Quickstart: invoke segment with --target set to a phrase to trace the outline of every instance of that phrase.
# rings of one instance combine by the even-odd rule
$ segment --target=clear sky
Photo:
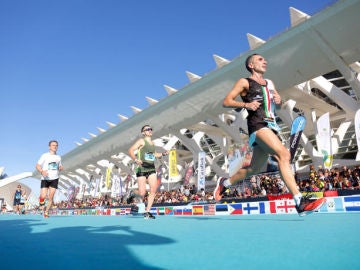
[[[34,171],[36,162],[42,153],[48,151],[48,140],[55,139],[59,141],[59,155],[65,154],[76,147],[75,141],[82,142],[81,138],[90,138],[88,132],[98,134],[96,127],[108,129],[107,121],[119,123],[118,113],[130,117],[134,114],[130,106],[144,108],[149,107],[145,95],[159,100],[166,97],[165,84],[179,90],[189,83],[185,72],[189,71],[201,76],[216,68],[212,55],[216,54],[230,60],[249,50],[246,32],[266,40],[290,28],[289,7],[295,7],[311,16],[337,1],[331,0],[279,0],[275,1],[263,0],[254,1],[244,0],[102,0],[31,0],[0,0],[0,165],[5,167],[5,173],[10,176],[27,171]],[[40,182],[29,179],[25,181],[38,193]]]

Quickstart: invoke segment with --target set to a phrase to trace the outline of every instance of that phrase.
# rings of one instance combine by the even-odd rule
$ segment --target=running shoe
[[[227,188],[223,185],[224,181],[228,178],[221,177],[217,180],[217,184],[213,194],[215,201],[220,201],[222,198],[223,193],[225,192]]]
[[[150,212],[145,212],[144,215],[144,219],[155,219],[155,215],[154,217]]]
[[[44,212],[44,218],[49,218],[49,216],[48,212]]]
[[[297,206],[296,207],[297,213],[298,211],[299,216],[304,216],[312,213],[315,211],[319,210],[321,207],[326,201],[326,199],[325,198],[321,198],[315,199],[308,195],[306,195],[302,197],[299,205]]]

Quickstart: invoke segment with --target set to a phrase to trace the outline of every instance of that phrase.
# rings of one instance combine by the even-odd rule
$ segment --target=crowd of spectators
[[[321,168],[315,169],[313,165],[310,165],[310,172],[302,176],[296,173],[295,177],[300,191],[305,192],[323,192],[328,190],[341,189],[360,189],[360,165],[350,168],[343,166],[339,168],[334,168],[330,170]],[[271,173],[269,174],[261,174],[253,176],[239,184],[228,189],[225,194],[224,198],[244,199],[254,197],[285,194],[289,192],[285,184],[278,173]],[[174,190],[164,191],[164,190],[157,192],[155,199],[154,204],[180,204],[214,202],[212,189],[197,191],[197,186],[194,184],[187,186],[180,186],[180,188]],[[128,193],[114,197],[108,195],[104,195],[99,197],[86,197],[82,199],[75,199],[67,201],[62,201],[53,206],[61,209],[68,208],[83,208],[106,207],[112,207],[130,205],[136,203],[131,197],[128,191]],[[147,198],[145,197],[145,204]]]

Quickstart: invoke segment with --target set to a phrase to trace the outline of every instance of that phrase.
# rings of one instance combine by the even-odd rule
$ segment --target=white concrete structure
[[[251,34],[247,35],[250,47],[249,51],[231,61],[214,54],[216,69],[202,76],[186,71],[190,83],[181,89],[175,89],[165,85],[168,96],[159,101],[148,97],[149,107],[141,109],[133,106],[134,115],[130,117],[119,116],[122,121],[118,124],[107,122],[110,128],[106,130],[98,128],[101,133],[88,139],[83,138],[76,148],[63,156],[64,175],[80,185],[79,181],[71,177],[80,168],[89,175],[100,173],[104,176],[107,168],[99,165],[99,160],[106,160],[116,165],[117,170],[112,172],[125,176],[132,172],[132,163],[127,154],[128,148],[140,134],[141,127],[147,123],[154,127],[154,137],[159,150],[174,148],[178,149],[178,163],[183,168],[186,162],[196,161],[198,152],[205,151],[207,160],[208,184],[214,183],[213,176],[227,175],[225,154],[228,144],[241,141],[245,137],[239,135],[239,126],[246,132],[245,112],[237,112],[223,108],[221,104],[225,94],[238,78],[249,76],[243,64],[247,56],[255,52],[264,55],[270,64],[266,76],[273,80],[286,103],[278,113],[285,138],[292,120],[299,111],[303,111],[308,120],[306,128],[302,136],[300,149],[297,154],[296,168],[299,169],[311,163],[318,165],[321,161],[314,138],[315,133],[314,124],[311,120],[313,115],[318,117],[329,111],[333,133],[334,166],[341,164],[354,165],[357,147],[354,129],[354,114],[360,106],[360,84],[359,77],[360,63],[360,25],[359,21],[360,7],[360,0],[340,1],[312,16],[290,7],[291,27],[285,32],[266,41]],[[77,174],[87,185],[90,178]],[[67,185],[62,181],[59,185],[66,191]],[[34,171],[35,177],[39,175]]]

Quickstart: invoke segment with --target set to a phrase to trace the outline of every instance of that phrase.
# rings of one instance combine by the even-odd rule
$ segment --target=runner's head
[[[256,73],[263,74],[266,72],[267,66],[267,60],[262,56],[258,54],[252,54],[246,59],[245,64],[247,70],[252,74]]]
[[[246,58],[245,65],[246,69],[251,73],[253,72],[253,69],[248,66],[253,62],[254,55],[255,56],[260,54],[253,53],[255,54],[252,54]]]
[[[144,136],[145,135],[149,132],[152,132],[153,130],[151,126],[149,125],[145,125],[141,128],[141,132]]]

